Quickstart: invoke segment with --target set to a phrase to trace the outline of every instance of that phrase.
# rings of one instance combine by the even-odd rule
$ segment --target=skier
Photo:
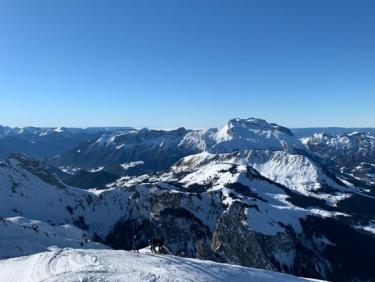
[[[134,235],[133,240],[132,250],[135,252],[139,253],[139,250],[137,244],[137,239],[136,235]]]

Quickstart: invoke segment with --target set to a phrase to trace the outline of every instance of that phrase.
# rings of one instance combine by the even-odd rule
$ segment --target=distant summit
[[[261,150],[294,152],[306,149],[289,129],[273,123],[269,123],[262,119],[251,118],[245,119],[236,118],[229,120],[223,127],[200,130],[190,130],[183,128],[172,130],[159,130],[145,129],[120,132],[105,133],[97,139],[87,141],[55,158],[54,162],[57,166],[68,167],[81,167],[87,170],[95,170],[100,167],[117,174],[135,174],[148,173],[166,169],[183,157],[200,152],[221,153],[230,153],[235,151],[252,150]],[[138,165],[129,165],[134,163]]]
[[[280,150],[291,151],[295,149],[303,149],[303,145],[293,134],[290,130],[286,128],[273,123],[269,123],[262,119],[251,118],[245,119],[236,118],[230,120],[227,124],[222,127],[199,131],[194,131],[185,137],[189,144],[194,145],[201,150],[218,153],[227,153],[240,150],[256,149],[276,151]]]

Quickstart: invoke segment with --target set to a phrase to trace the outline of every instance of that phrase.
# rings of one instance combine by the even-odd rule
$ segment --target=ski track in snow
[[[74,281],[145,281],[149,282],[156,281],[203,281],[207,282],[222,281],[239,281],[274,282],[282,281],[291,282],[308,281],[304,279],[280,273],[269,271],[199,260],[163,255],[152,254],[142,249],[140,255],[125,251],[61,249],[51,248],[49,252],[44,252],[29,256],[5,260],[0,260],[0,281],[14,282],[61,281],[69,282]]]

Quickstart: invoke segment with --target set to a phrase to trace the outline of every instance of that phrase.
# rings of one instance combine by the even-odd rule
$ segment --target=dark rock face
[[[59,176],[62,180],[65,183],[72,186],[81,188],[85,189],[94,188],[105,188],[106,184],[112,183],[121,176],[105,171],[90,172],[83,170],[81,170],[74,174],[68,174],[59,172]]]
[[[132,236],[137,235],[137,244],[140,249],[150,245],[152,238],[161,238],[171,254],[181,255],[252,267],[274,270],[297,275],[318,278],[333,277],[330,267],[330,259],[319,253],[320,246],[314,247],[312,237],[301,237],[291,229],[286,228],[286,232],[271,236],[264,235],[253,230],[247,225],[247,209],[250,207],[237,201],[227,209],[221,208],[221,213],[218,217],[212,233],[209,227],[186,208],[176,208],[183,198],[173,196],[164,202],[159,200],[154,208],[157,212],[148,218],[139,219],[121,219],[107,236],[105,242],[116,249],[132,249]],[[292,258],[282,263],[280,259],[283,254]],[[161,210],[162,206],[170,206]],[[214,209],[219,209],[220,205]]]
[[[353,195],[353,196],[347,199],[342,200],[338,205],[339,208],[349,214],[352,214],[353,216],[357,216],[361,217],[365,219],[374,219],[375,217],[375,200],[372,198],[364,197],[360,195]]]
[[[272,270],[276,269],[271,262],[262,249],[262,247],[256,237],[256,232],[249,229],[246,223],[247,219],[245,209],[247,208],[239,203],[236,203],[231,206],[229,210],[221,216],[218,222],[217,227],[213,235],[211,246],[211,250],[219,256],[224,261],[230,263]]]
[[[57,187],[61,188],[65,188],[65,186],[56,174],[51,170],[47,164],[43,162],[26,155],[22,154],[13,154],[12,153],[11,158],[19,162],[20,166],[28,171],[38,177],[45,182]]]
[[[150,196],[150,211],[146,212],[140,206],[135,206],[128,216],[121,219],[117,222],[113,229],[106,237],[105,242],[116,249],[131,249],[133,236],[136,235],[138,239],[137,245],[141,248],[148,246],[153,238],[158,238],[163,240],[169,251],[173,254],[183,254],[191,257],[195,257],[196,250],[199,243],[209,244],[212,234],[209,226],[194,214],[200,210],[200,206],[191,205],[192,202],[204,204],[209,201],[212,209],[213,215],[207,215],[215,217],[218,212],[222,209],[220,193],[211,197],[208,195],[172,193],[166,191],[154,190]],[[137,191],[131,199],[135,200]],[[138,215],[143,214],[143,216]]]
[[[143,220],[128,219],[124,220],[117,222],[112,231],[106,236],[105,242],[113,248],[118,249],[131,250],[133,242],[133,236],[137,234],[138,242],[138,247],[143,248],[150,244],[150,241],[153,235],[153,228],[152,223],[148,220]]]
[[[316,250],[311,250],[305,245],[308,241],[296,234],[292,228],[286,228],[286,232],[278,234],[274,236],[268,236],[251,230],[246,224],[246,212],[247,206],[236,202],[231,208],[220,217],[215,231],[213,235],[210,252],[214,253],[208,255],[219,261],[253,267],[269,269],[302,276],[319,278],[326,277],[329,273],[329,262],[318,254]],[[285,257],[284,264],[282,256]],[[199,255],[204,257],[204,254]]]
[[[347,225],[340,221],[328,219],[314,218],[307,218],[303,223],[306,238],[312,239],[323,236],[331,242],[324,251],[322,255],[330,262],[331,273],[326,277],[333,281],[375,281],[375,269],[372,264],[375,260],[375,236],[365,232],[351,228]]]

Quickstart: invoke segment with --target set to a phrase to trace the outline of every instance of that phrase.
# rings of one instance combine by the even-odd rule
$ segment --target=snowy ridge
[[[55,225],[74,224],[84,230],[89,223],[92,232],[96,232],[100,235],[105,236],[116,222],[124,213],[124,208],[129,200],[130,192],[125,190],[117,191],[107,191],[101,195],[96,195],[96,193],[65,185],[60,187],[42,180],[39,175],[35,175],[24,168],[25,164],[15,159],[10,159],[5,162],[0,163],[0,216],[4,218],[19,216]],[[49,171],[45,174],[49,175]],[[48,209],[48,213],[44,212]]]
[[[194,131],[186,135],[180,145],[194,146],[199,150],[204,150],[216,153],[226,153],[241,150],[247,150],[251,149],[262,150],[271,150],[275,151],[280,150],[290,151],[291,152],[297,149],[303,150],[304,149],[302,144],[293,134],[290,130],[275,124],[271,124],[261,119],[250,118],[248,119],[241,119],[237,118],[229,121],[227,124],[220,128],[214,129],[210,129],[203,131]]]
[[[278,125],[269,123],[264,120],[255,118],[243,119],[236,118],[231,120],[222,127],[202,130],[187,130],[183,128],[169,131],[144,129],[118,133],[106,134],[96,140],[82,144],[77,148],[67,152],[56,159],[57,166],[64,166],[81,167],[87,169],[103,166],[110,171],[123,175],[131,171],[120,169],[123,163],[144,162],[132,170],[134,174],[146,172],[150,173],[166,169],[181,158],[193,154],[205,151],[213,153],[228,153],[241,150],[259,150],[282,151],[293,153],[306,150],[298,138],[288,129]]]
[[[187,170],[193,170],[203,165],[211,166],[216,163],[226,163],[250,166],[255,169],[263,176],[271,180],[281,184],[292,190],[307,196],[311,196],[328,199],[330,203],[334,204],[339,200],[351,196],[346,192],[350,192],[344,185],[340,185],[333,179],[329,176],[325,174],[321,167],[306,156],[290,154],[286,152],[280,151],[249,150],[227,154],[212,154],[205,152],[199,154],[188,156],[184,158],[170,169],[177,173]],[[318,190],[326,186],[332,187],[331,194],[322,193]]]
[[[53,162],[56,166],[71,167],[79,167],[88,170],[102,166],[104,170],[117,174],[122,175],[130,173],[136,174],[140,172],[153,172],[158,170],[167,168],[179,159],[187,154],[196,153],[179,147],[180,142],[189,131],[183,128],[170,131],[145,129],[122,132],[109,133],[101,136],[97,139],[82,143],[75,148],[66,152],[60,156],[56,157]]]
[[[306,147],[312,152],[318,155],[332,165],[339,171],[345,174],[343,177],[348,181],[358,185],[374,187],[375,183],[375,166],[373,166],[375,155],[375,133],[356,131],[351,133],[335,135],[323,133],[317,133],[309,137],[303,138],[302,141]]]
[[[369,133],[359,132],[352,132],[352,133],[340,135],[332,135],[324,133],[316,134],[312,136],[301,139],[304,145],[310,150],[318,154],[331,160],[345,156],[349,157],[348,161],[356,161],[356,159],[361,157],[363,160],[367,157],[372,157],[375,151],[375,135]]]
[[[57,127],[45,128],[35,127],[13,128],[0,126],[0,159],[5,159],[10,153],[23,153],[32,155],[39,158],[53,157],[72,149],[82,143],[90,140],[99,138],[100,136],[109,132],[126,132],[132,129],[128,128],[75,128]]]
[[[95,147],[114,147],[118,150],[124,148],[124,147],[128,149],[140,144],[149,146],[149,148],[166,146],[167,147],[172,146],[176,146],[180,141],[180,137],[188,132],[183,128],[178,129],[170,131],[157,130],[153,130],[144,128],[140,130],[133,130],[128,132],[122,133],[115,133],[104,135],[92,143],[90,146]]]
[[[35,220],[31,220],[21,217],[15,217],[11,218],[4,218],[0,219],[0,259],[23,256],[45,251],[51,246],[79,248],[102,249],[108,248],[107,246],[93,242],[89,239],[90,235],[82,230],[69,224],[58,226],[53,226],[43,222]]]
[[[5,127],[0,125],[0,133],[6,136],[19,136],[24,138],[33,136],[36,137],[45,137],[49,135],[54,135],[58,134],[67,135],[71,135],[83,133],[94,133],[98,132],[100,133],[117,131],[122,132],[134,129],[127,127],[102,127],[94,128],[96,127],[88,128],[79,128],[57,127],[35,127],[31,126],[27,127]]]
[[[240,196],[242,201],[252,206],[256,205],[256,209],[247,209],[246,212],[248,219],[248,226],[255,231],[264,234],[273,236],[285,231],[283,226],[287,226],[291,227],[298,233],[303,232],[299,221],[309,215],[315,215],[325,217],[346,216],[346,214],[340,213],[334,213],[319,209],[314,209],[310,210],[297,207],[287,201],[288,196],[286,192],[276,185],[266,181],[257,171],[248,166],[253,152],[247,152],[247,159],[239,153],[217,155],[204,152],[203,153],[186,157],[171,168],[169,172],[163,174],[158,177],[150,177],[146,175],[130,179],[126,177],[113,184],[114,187],[129,186],[145,183],[157,183],[158,187],[163,187],[177,191],[182,187],[187,191],[193,190],[199,187],[207,192],[222,191],[226,198],[225,203],[230,206],[233,202],[237,201],[235,196],[236,192],[231,190],[231,187],[238,184],[244,187],[252,187],[248,192],[243,190],[243,193],[250,193],[251,197]],[[345,194],[341,194],[337,193],[330,195],[325,194],[320,197],[328,197],[328,200],[340,199],[339,195],[345,198]],[[262,199],[257,202],[254,198]],[[173,183],[179,184],[173,187]],[[313,192],[306,194],[313,195]]]

